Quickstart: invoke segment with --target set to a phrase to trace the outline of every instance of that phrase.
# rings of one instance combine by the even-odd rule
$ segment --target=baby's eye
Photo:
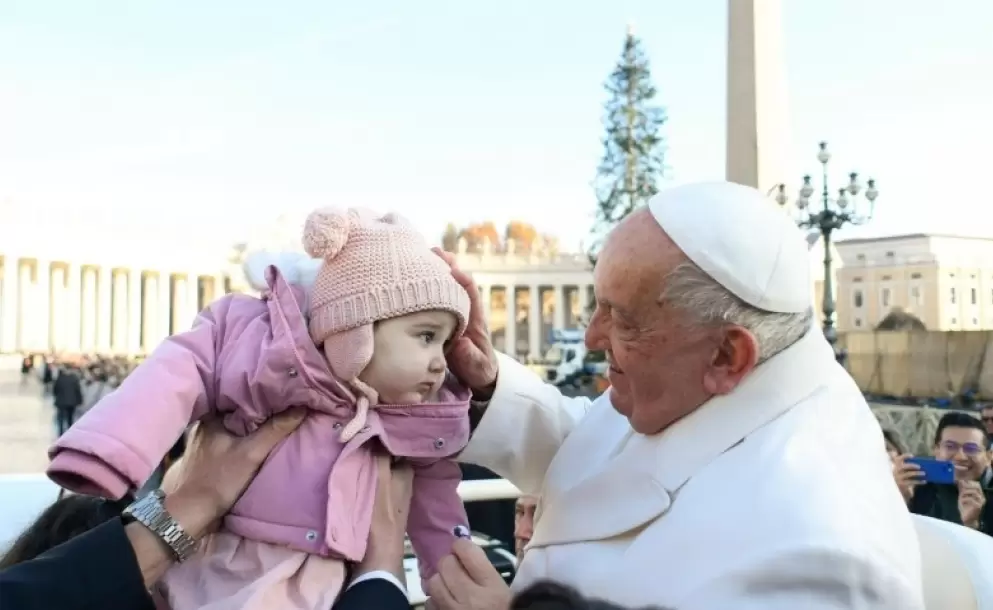
[[[433,331],[425,331],[420,333],[419,337],[423,339],[425,344],[429,344],[433,342],[436,337],[436,333]]]

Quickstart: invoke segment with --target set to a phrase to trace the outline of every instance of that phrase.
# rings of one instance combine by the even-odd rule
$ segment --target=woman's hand
[[[401,464],[391,465],[391,457],[384,455],[376,456],[377,485],[366,553],[364,558],[355,566],[354,577],[375,571],[383,571],[391,573],[405,586],[405,578],[403,566],[405,535],[412,493],[413,471],[409,465]]]
[[[183,459],[170,470],[164,486],[165,508],[191,537],[198,540],[216,527],[220,520],[240,497],[272,450],[298,427],[305,417],[305,409],[293,409],[271,419],[251,434],[243,437],[235,436],[226,430],[219,419],[214,417],[201,421],[193,434]],[[174,560],[173,554],[158,536],[141,524],[136,522],[128,525],[126,531],[146,587],[150,586],[158,580]]]
[[[305,409],[297,408],[272,418],[250,435],[239,437],[227,431],[219,418],[212,417],[201,421],[191,435],[190,442],[182,460],[170,469],[163,485],[166,496],[166,506],[191,536],[197,538],[212,530],[240,497],[272,450],[299,426],[305,415]]]
[[[452,254],[435,247],[434,252],[448,264],[455,280],[467,291],[470,301],[470,311],[466,330],[460,338],[453,342],[448,355],[448,366],[460,381],[473,390],[474,397],[478,400],[487,400],[492,395],[498,372],[498,365],[491,341],[488,326],[478,288],[470,276],[459,268]]]

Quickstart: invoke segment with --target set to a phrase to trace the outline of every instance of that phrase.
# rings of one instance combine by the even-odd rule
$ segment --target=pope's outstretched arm
[[[478,464],[507,479],[526,494],[538,494],[549,465],[562,443],[589,410],[591,402],[588,398],[573,398],[564,396],[556,387],[541,380],[534,372],[507,356],[497,353],[499,369],[495,390],[484,411],[468,445],[459,457],[460,461]]]

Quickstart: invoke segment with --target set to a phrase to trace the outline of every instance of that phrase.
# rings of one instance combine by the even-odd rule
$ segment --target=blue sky
[[[402,212],[435,237],[447,221],[526,219],[575,246],[585,236],[594,210],[590,185],[600,153],[602,84],[619,54],[627,22],[634,22],[651,58],[655,80],[671,120],[666,127],[672,183],[723,177],[726,0],[555,0],[295,1],[2,0],[0,15],[0,203],[28,212],[88,211],[113,230],[183,229],[198,239],[236,240],[282,214],[300,214],[317,205],[363,205]],[[816,169],[816,143],[830,141],[838,181],[852,168],[877,178],[882,193],[871,234],[924,230],[993,234],[993,201],[986,190],[993,121],[993,1],[956,0],[943,6],[923,0],[782,0],[793,164],[787,182]]]

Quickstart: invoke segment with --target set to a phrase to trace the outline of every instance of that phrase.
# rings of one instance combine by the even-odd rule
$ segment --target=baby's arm
[[[49,452],[51,460],[47,473],[53,481],[74,492],[118,499],[144,483],[189,424],[205,415],[213,402],[216,343],[223,334],[223,323],[232,297],[225,297],[200,314],[191,330],[169,337],[111,393],[104,398],[56,442]]]
[[[458,486],[461,479],[461,474],[458,464],[451,460],[442,460],[425,467],[415,467],[413,491],[408,522],[408,533],[418,559],[420,575],[423,583],[436,573],[437,565],[441,558],[451,553],[452,544],[456,538],[454,532],[456,526],[469,527],[464,506],[458,494]]]

